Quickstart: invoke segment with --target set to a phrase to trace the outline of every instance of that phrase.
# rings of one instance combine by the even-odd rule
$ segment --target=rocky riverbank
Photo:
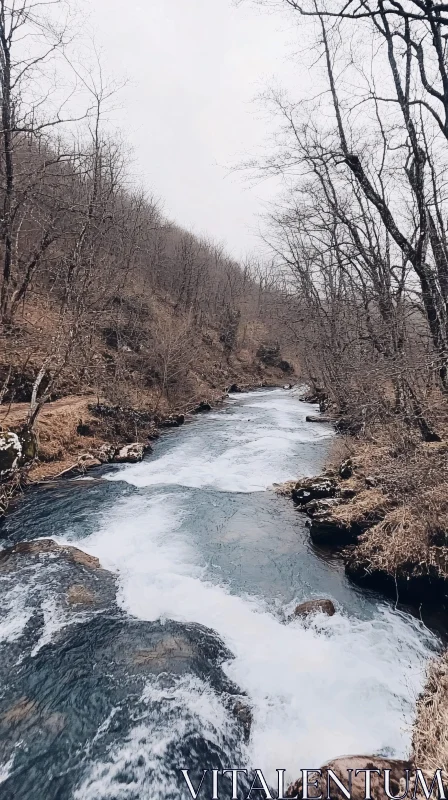
[[[448,607],[448,442],[400,441],[392,427],[375,431],[368,437],[341,437],[336,440],[333,462],[320,476],[302,479],[279,488],[280,492],[291,496],[299,513],[307,513],[310,538],[316,547],[337,552],[344,562],[346,574],[360,586],[382,592],[397,602],[437,611],[445,621]],[[442,768],[448,776],[448,742],[445,731],[448,714],[448,654],[435,659],[429,669],[426,686],[418,701],[416,720],[414,725],[411,764],[422,768],[431,778],[437,768]],[[356,758],[356,768],[364,768],[366,759],[374,766],[382,768],[374,757],[360,756]],[[403,765],[392,761],[387,766],[396,771]],[[298,783],[290,789],[294,795],[299,787]],[[353,797],[362,796],[354,786]],[[375,796],[384,797],[378,787]]]
[[[279,377],[272,371],[263,382],[258,381],[235,383],[223,390],[210,389],[205,397],[190,402],[170,413],[158,413],[145,409],[114,406],[91,395],[69,396],[45,405],[32,433],[26,427],[28,403],[9,404],[0,414],[0,518],[7,510],[10,504],[26,487],[62,477],[83,474],[89,469],[110,463],[135,463],[141,460],[164,430],[181,426],[195,415],[205,413],[223,404],[229,392],[235,393],[252,390],[264,385],[279,385]]]

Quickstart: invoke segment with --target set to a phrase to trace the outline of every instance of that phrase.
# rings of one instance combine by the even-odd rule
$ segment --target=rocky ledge
[[[364,532],[385,517],[383,511],[378,505],[378,497],[373,488],[366,486],[360,491],[350,480],[352,473],[351,461],[344,461],[337,474],[334,470],[329,470],[322,476],[302,479],[292,486],[291,495],[299,510],[307,514],[309,519],[310,537],[315,544],[339,548],[351,544],[355,544]]]
[[[337,469],[328,469],[321,476],[303,479],[275,488],[278,493],[291,496],[299,512],[307,514],[307,524],[312,542],[319,547],[329,548],[339,553],[344,561],[346,574],[359,585],[379,591],[402,602],[414,605],[427,604],[448,609],[448,559],[445,537],[441,543],[428,541],[423,535],[416,542],[409,534],[413,521],[413,517],[385,493],[375,477],[366,473],[361,463],[347,458]]]

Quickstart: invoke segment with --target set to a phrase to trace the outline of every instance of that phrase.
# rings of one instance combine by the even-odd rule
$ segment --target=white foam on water
[[[84,621],[90,615],[97,613],[94,609],[88,612],[71,610],[67,612],[62,606],[55,593],[48,585],[48,581],[58,581],[57,563],[52,564],[50,556],[45,566],[41,563],[26,568],[18,578],[18,583],[11,585],[11,577],[3,581],[2,602],[0,622],[0,642],[11,643],[19,640],[24,633],[26,626],[33,616],[42,613],[43,623],[38,640],[30,651],[30,655],[34,656],[46,645],[53,641],[56,633],[66,627]],[[25,656],[26,650],[18,656],[18,664]]]
[[[0,764],[0,784],[4,783],[12,773],[15,758],[15,754],[13,753],[8,762],[4,764]]]
[[[105,476],[110,481],[125,481],[138,487],[148,487],[157,485],[212,489],[225,492],[247,493],[264,491],[275,482],[284,482],[307,472],[307,466],[297,460],[297,445],[320,441],[333,436],[333,430],[327,425],[305,423],[305,416],[314,408],[307,404],[302,404],[285,392],[272,391],[238,396],[249,400],[238,411],[228,414],[214,415],[214,419],[220,422],[210,431],[209,415],[196,422],[195,437],[178,439],[176,447],[158,457],[152,457],[139,464],[126,467]]]
[[[35,656],[42,648],[53,640],[54,635],[68,625],[74,623],[73,615],[70,617],[65,613],[54,595],[50,594],[42,600],[41,607],[44,622],[42,631],[37,642],[31,651],[31,656]],[[76,620],[79,621],[79,614]]]
[[[198,736],[219,745],[223,751],[231,737],[230,723],[219,697],[196,677],[188,676],[175,681],[171,687],[161,687],[157,679],[148,682],[140,702],[148,705],[148,713],[140,712],[140,719],[123,741],[110,747],[105,757],[95,763],[88,774],[74,792],[74,800],[130,800],[138,796],[159,800],[178,795],[179,768],[177,762],[173,764],[173,753],[188,735]],[[158,715],[153,711],[154,703],[158,704]],[[124,771],[127,777],[126,781],[119,780]],[[107,731],[104,723],[101,727],[101,735]]]
[[[415,700],[422,686],[425,664],[435,645],[435,638],[417,621],[407,615],[395,612],[386,604],[379,605],[377,618],[369,621],[347,618],[338,612],[333,618],[319,616],[312,625],[298,621],[285,626],[259,598],[233,595],[226,586],[216,585],[206,580],[200,556],[180,528],[184,498],[177,495],[126,498],[108,513],[97,532],[83,541],[83,549],[99,558],[103,567],[119,572],[119,602],[131,615],[148,620],[164,618],[200,623],[216,631],[236,657],[226,665],[227,674],[248,695],[253,708],[253,722],[250,747],[251,764],[262,768],[272,782],[277,768],[286,768],[288,779],[295,779],[301,767],[318,767],[328,759],[343,754],[384,752],[399,757],[407,755]]]
[[[0,642],[12,642],[18,640],[21,636],[28,622],[33,615],[33,611],[27,604],[28,595],[25,587],[21,585],[17,585],[8,591],[2,593],[2,616],[0,619]]]

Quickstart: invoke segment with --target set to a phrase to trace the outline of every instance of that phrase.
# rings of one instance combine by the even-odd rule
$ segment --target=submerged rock
[[[17,561],[17,557],[28,556],[38,556],[42,554],[48,554],[64,556],[73,562],[87,568],[97,570],[101,568],[99,560],[95,557],[90,555],[75,547],[67,545],[58,545],[53,539],[39,539],[34,541],[30,541],[20,542],[15,545],[0,552],[0,571],[12,568]]]
[[[67,602],[71,605],[90,605],[96,603],[96,598],[95,594],[83,585],[73,585],[69,587],[67,595]]]
[[[153,796],[165,779],[179,796],[186,787],[177,765],[187,763],[193,772],[210,763],[221,769],[228,767],[229,749],[241,762],[243,742],[250,734],[251,711],[240,690],[226,675],[222,667],[233,655],[214,632],[195,623],[187,624],[167,620],[151,622],[130,617],[117,606],[115,578],[91,556],[71,546],[60,546],[50,539],[21,543],[0,553],[0,571],[5,599],[0,606],[0,620],[6,615],[17,595],[17,587],[23,587],[26,618],[10,641],[3,642],[0,663],[0,764],[12,764],[11,772],[2,776],[1,798],[23,800],[33,796],[54,800],[84,795],[84,781],[89,781],[99,763],[107,765],[113,787],[131,784],[139,796]],[[207,704],[214,708],[220,703],[226,717],[225,739],[220,743]],[[159,764],[154,767],[153,745],[160,740],[168,744]],[[183,724],[176,727],[180,715]]]
[[[315,599],[300,604],[296,607],[294,612],[295,616],[304,617],[318,613],[322,613],[332,617],[335,613],[336,609],[333,602],[328,599]]]

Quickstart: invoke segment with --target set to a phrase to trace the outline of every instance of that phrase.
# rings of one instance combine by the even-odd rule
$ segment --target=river
[[[407,756],[412,720],[427,661],[439,647],[436,637],[417,619],[375,594],[359,590],[346,579],[341,561],[312,547],[304,519],[291,502],[269,490],[274,483],[321,471],[334,432],[327,426],[304,422],[312,407],[299,401],[297,392],[275,389],[231,396],[225,406],[164,434],[141,465],[103,468],[81,480],[64,481],[52,488],[30,492],[2,526],[2,545],[51,537],[60,544],[71,544],[98,558],[104,570],[90,570],[49,553],[18,558],[1,571],[2,599],[0,625],[1,728],[0,775],[2,798],[56,800],[143,800],[187,796],[179,768],[258,767],[275,786],[275,769],[286,768],[287,779],[297,779],[301,767],[318,767],[331,757],[354,753]],[[290,618],[296,603],[315,597],[330,597],[338,610],[332,618],[319,615],[308,621]],[[68,605],[66,598],[80,584],[97,597],[94,604]],[[251,731],[240,722],[251,708]]]

